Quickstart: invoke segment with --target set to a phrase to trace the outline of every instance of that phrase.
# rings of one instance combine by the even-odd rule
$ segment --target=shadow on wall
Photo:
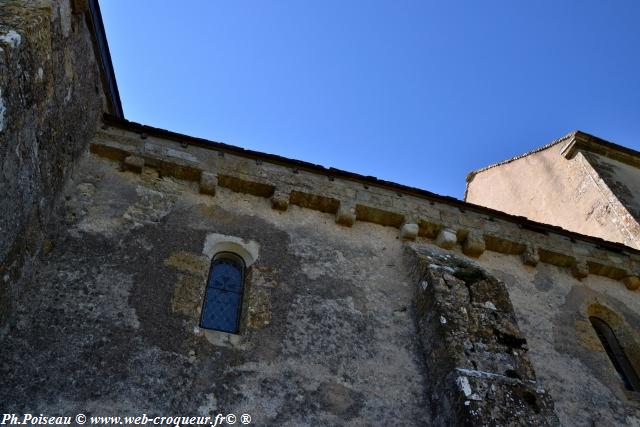
[[[620,403],[625,402],[630,398],[635,400],[640,398],[640,379],[637,374],[640,370],[640,337],[637,332],[640,325],[640,317],[623,303],[584,286],[574,286],[568,295],[558,315],[554,320],[554,350],[578,360],[591,372],[593,376],[618,398]],[[608,393],[603,390],[595,393],[604,396]],[[611,405],[616,405],[612,400]]]

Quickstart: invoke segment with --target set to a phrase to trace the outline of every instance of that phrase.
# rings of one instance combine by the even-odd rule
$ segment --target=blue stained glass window
[[[212,263],[207,284],[201,318],[201,327],[231,333],[237,333],[239,329],[239,323],[241,311],[244,275],[244,263],[239,257],[230,253],[220,253],[215,256]]]

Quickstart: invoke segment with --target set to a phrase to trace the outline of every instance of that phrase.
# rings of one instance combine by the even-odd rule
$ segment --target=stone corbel
[[[521,255],[521,257],[523,264],[535,267],[540,261],[540,257],[537,249],[535,246],[527,245],[526,249]]]
[[[349,227],[353,226],[356,220],[356,215],[355,204],[353,201],[349,201],[341,200],[338,209],[336,213],[336,217],[335,222],[338,224]]]
[[[571,271],[573,276],[578,279],[581,280],[589,275],[589,267],[586,261],[582,260],[576,260],[575,264],[571,267]]]
[[[486,247],[483,235],[479,232],[473,230],[469,231],[462,245],[462,251],[465,255],[476,258],[480,257],[485,251]]]
[[[273,209],[281,211],[286,211],[289,205],[290,199],[291,189],[287,188],[280,187],[275,189],[273,196],[271,198],[271,205]]]
[[[440,230],[435,240],[435,244],[440,247],[444,249],[451,249],[456,246],[457,240],[457,235],[456,231],[450,228],[445,227]]]
[[[199,189],[200,193],[215,196],[216,192],[216,188],[218,184],[217,174],[203,171],[200,178]]]

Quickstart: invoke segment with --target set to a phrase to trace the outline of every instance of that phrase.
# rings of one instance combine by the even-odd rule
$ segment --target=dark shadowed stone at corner
[[[2,233],[0,246],[0,326],[6,319],[4,313],[13,298],[11,285],[41,247],[43,229],[65,179],[73,168],[74,162],[90,140],[103,110],[103,99],[98,68],[94,55],[91,33],[82,14],[74,14],[68,1],[9,1],[0,2],[0,229]]]
[[[422,343],[429,384],[429,394],[435,425],[537,425],[554,426],[559,424],[551,396],[539,387],[528,354],[528,345],[518,326],[506,286],[475,263],[451,253],[435,248],[413,244],[406,247],[407,264],[412,269],[416,288],[416,310],[418,330]]]

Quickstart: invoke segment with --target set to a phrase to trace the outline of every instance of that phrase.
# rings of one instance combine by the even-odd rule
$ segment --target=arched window
[[[628,390],[636,391],[640,391],[640,379],[638,375],[631,364],[615,334],[611,327],[603,320],[594,316],[589,317],[589,318],[608,356],[612,362],[616,370],[619,374]]]
[[[207,329],[211,329],[231,333],[238,333],[240,320],[244,284],[245,264],[241,257],[231,252],[219,252],[213,258],[210,269],[201,315],[200,327]]]

